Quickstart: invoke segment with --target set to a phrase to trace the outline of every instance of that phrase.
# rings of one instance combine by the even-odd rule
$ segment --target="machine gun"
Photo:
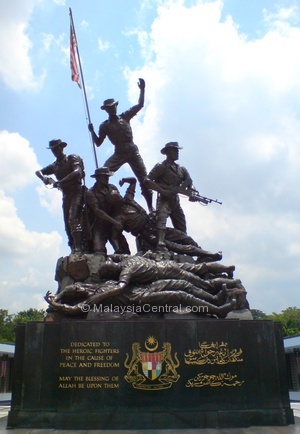
[[[222,202],[200,195],[198,191],[194,188],[185,188],[184,186],[180,186],[176,187],[167,185],[159,184],[161,188],[165,189],[177,194],[181,194],[189,198],[190,201],[195,202],[199,202],[205,205],[205,206],[213,202],[222,205]]]

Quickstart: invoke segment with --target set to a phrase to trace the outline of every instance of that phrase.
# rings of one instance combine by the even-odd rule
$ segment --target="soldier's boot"
[[[157,251],[162,251],[160,252],[168,251],[168,250],[165,243],[165,230],[163,229],[157,229]]]
[[[235,267],[234,265],[228,266],[224,266],[223,264],[215,263],[211,263],[207,264],[208,271],[216,275],[218,275],[219,274],[221,278],[222,273],[226,273],[227,274],[229,278],[233,278],[234,270],[235,272]]]

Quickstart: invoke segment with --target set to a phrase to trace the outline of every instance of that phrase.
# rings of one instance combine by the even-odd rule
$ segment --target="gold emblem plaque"
[[[126,354],[126,359],[124,363],[125,368],[128,370],[124,378],[129,383],[136,389],[147,390],[161,390],[170,388],[175,383],[179,380],[180,376],[176,370],[180,364],[176,353],[172,356],[172,350],[170,342],[163,342],[161,351],[157,351],[159,346],[157,339],[153,336],[149,336],[146,340],[144,344],[146,351],[142,351],[140,343],[136,342],[132,343],[132,355]]]

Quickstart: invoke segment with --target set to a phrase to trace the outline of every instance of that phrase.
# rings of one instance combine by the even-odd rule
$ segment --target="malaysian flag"
[[[76,81],[78,85],[80,89],[81,87],[80,78],[77,60],[75,47],[77,46],[76,36],[75,35],[74,30],[71,23],[70,28],[70,57],[71,77],[72,81]]]

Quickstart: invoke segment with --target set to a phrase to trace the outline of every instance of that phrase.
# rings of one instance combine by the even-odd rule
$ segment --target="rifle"
[[[203,203],[205,206],[213,202],[222,205],[222,202],[200,195],[198,191],[194,188],[188,188],[188,189],[182,186],[180,186],[176,187],[167,185],[159,184],[162,188],[178,194],[181,194],[188,197],[190,201],[199,202]]]

